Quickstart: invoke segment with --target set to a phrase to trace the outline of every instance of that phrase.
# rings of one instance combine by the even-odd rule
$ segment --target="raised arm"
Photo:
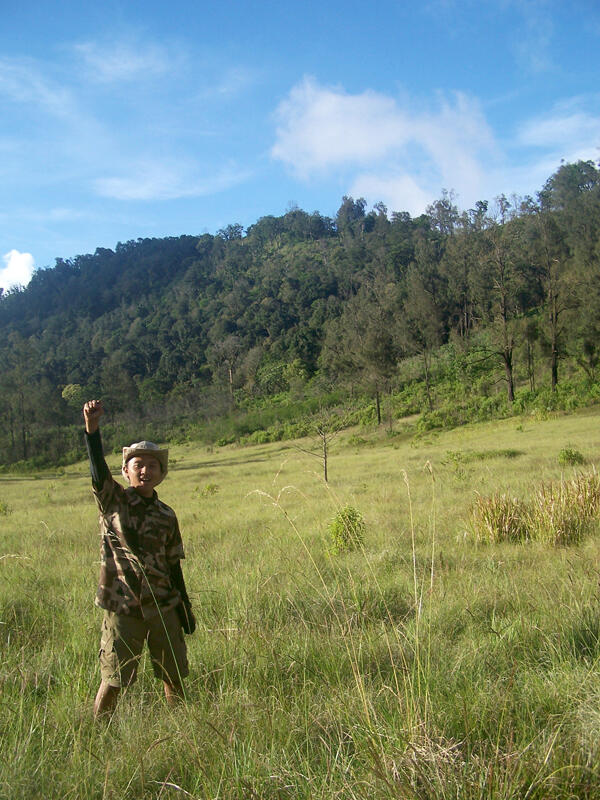
[[[104,457],[99,427],[99,421],[104,412],[102,401],[98,400],[92,400],[85,403],[83,410],[83,414],[85,422],[86,438],[86,443],[90,464],[90,469],[92,480],[92,485],[96,491],[100,491],[107,478],[110,478],[111,474]]]

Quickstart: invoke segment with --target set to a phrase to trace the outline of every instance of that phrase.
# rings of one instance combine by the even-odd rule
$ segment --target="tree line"
[[[422,411],[433,412],[439,399],[434,391],[440,352],[449,347],[483,375],[481,393],[501,393],[510,406],[521,386],[534,393],[544,384],[555,393],[565,377],[576,374],[593,386],[598,378],[600,307],[598,272],[600,253],[600,171],[592,161],[563,164],[546,182],[535,198],[500,197],[460,212],[452,191],[446,191],[419,217],[389,210],[380,202],[369,211],[363,198],[344,197],[334,219],[292,207],[282,217],[264,216],[246,230],[235,223],[213,234],[132,241],[68,260],[57,259],[55,267],[37,271],[28,286],[0,293],[0,464],[39,458],[56,461],[76,454],[70,428],[77,423],[81,400],[87,396],[102,396],[115,415],[142,419],[191,417],[204,420],[312,386],[313,394],[335,389],[373,398],[379,419],[381,398],[410,380],[420,382]],[[402,366],[411,363],[410,379]]]

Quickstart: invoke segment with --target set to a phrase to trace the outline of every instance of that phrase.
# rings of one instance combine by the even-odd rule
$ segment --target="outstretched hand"
[[[86,433],[91,434],[98,430],[100,418],[104,413],[103,405],[101,400],[90,400],[83,405],[83,414],[85,422]]]

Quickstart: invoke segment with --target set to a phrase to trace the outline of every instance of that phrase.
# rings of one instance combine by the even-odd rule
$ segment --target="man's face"
[[[162,479],[162,471],[160,463],[157,458],[149,455],[141,455],[130,458],[127,462],[124,468],[124,472],[131,486],[140,494],[145,497],[151,497],[155,487],[159,484]]]

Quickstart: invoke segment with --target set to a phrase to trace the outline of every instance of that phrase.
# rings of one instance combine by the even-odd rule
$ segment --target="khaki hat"
[[[134,443],[127,447],[123,447],[123,451],[122,474],[126,477],[124,470],[127,463],[132,457],[147,455],[154,457],[159,461],[162,473],[162,478],[165,477],[168,471],[168,449],[162,449],[152,442],[146,441]]]

